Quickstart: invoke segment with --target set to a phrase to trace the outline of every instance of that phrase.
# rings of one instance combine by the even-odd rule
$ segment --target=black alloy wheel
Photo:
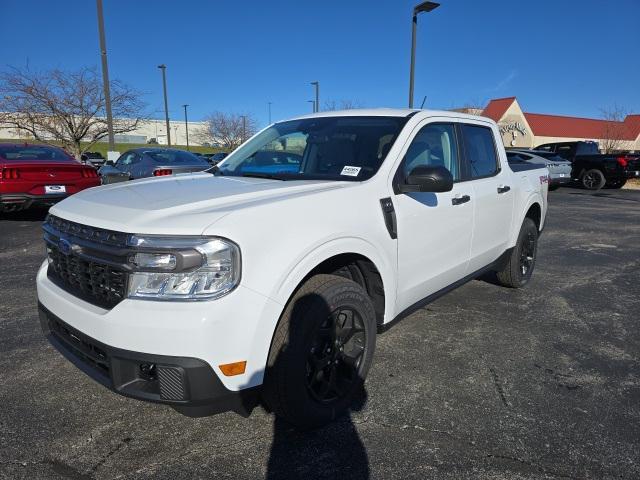
[[[273,337],[265,372],[262,395],[265,406],[280,418],[302,430],[319,427],[332,421],[348,412],[364,394],[363,387],[375,351],[376,315],[373,303],[366,290],[356,282],[338,275],[318,274],[308,279],[294,294],[286,306]]]
[[[533,267],[535,261],[536,247],[537,233],[532,230],[528,230],[523,240],[520,251],[520,268],[522,276],[526,277]]]
[[[535,267],[537,251],[537,243],[539,234],[537,225],[532,219],[527,217],[524,220],[520,230],[516,244],[509,254],[505,261],[496,272],[497,278],[501,285],[511,288],[520,288],[527,284],[530,280]]]
[[[585,172],[582,177],[582,183],[585,188],[589,190],[599,190],[604,186],[606,182],[605,178],[603,174],[600,170],[596,169],[592,169]]]
[[[342,398],[351,391],[354,385],[360,378],[359,370],[366,352],[366,337],[365,324],[358,312],[350,308],[340,308],[331,314],[317,330],[316,335],[307,360],[307,387],[313,398],[322,403],[332,402]]]

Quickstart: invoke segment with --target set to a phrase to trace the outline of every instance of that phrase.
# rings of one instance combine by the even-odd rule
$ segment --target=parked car
[[[597,190],[605,187],[618,189],[625,185],[628,178],[640,178],[640,156],[632,154],[600,154],[598,143],[591,141],[575,141],[571,142],[549,143],[538,146],[536,149],[555,153],[561,157],[572,162],[572,178],[578,181],[586,188],[590,190]]]
[[[114,164],[107,162],[99,171],[103,184],[114,183],[133,179],[171,175],[201,171],[210,168],[209,163],[198,156],[183,150],[167,148],[136,148],[123,153]]]
[[[546,165],[549,171],[549,189],[554,190],[571,182],[572,163],[552,152],[537,150],[513,149],[507,149],[507,156],[509,163],[518,162],[525,162]]]
[[[99,152],[84,152],[81,156],[81,161],[86,164],[89,164],[97,168],[103,166],[106,160],[103,155]]]
[[[526,163],[509,165],[496,123],[489,119],[453,112],[377,109],[319,113],[271,125],[233,152],[221,165],[207,173],[114,185],[82,193],[55,206],[43,226],[48,255],[37,275],[40,320],[50,342],[81,368],[113,391],[134,398],[167,404],[183,414],[198,416],[231,410],[247,415],[260,397],[279,417],[303,429],[321,425],[344,413],[363,384],[373,358],[376,332],[456,287],[488,271],[495,271],[500,284],[515,288],[528,284],[535,266],[538,236],[544,225],[547,208],[548,169],[543,166]],[[275,144],[296,146],[296,151],[275,154],[269,149]],[[268,170],[253,171],[256,158],[273,162]],[[290,161],[298,158],[302,147],[304,161],[291,170]]]
[[[228,152],[220,152],[216,153],[210,153],[204,154],[208,161],[211,165],[216,165],[222,161],[222,160],[228,156]]]
[[[0,148],[0,212],[23,210],[33,206],[50,206],[72,194],[87,188],[99,185],[100,181],[95,169],[81,164],[61,148],[45,145],[17,144],[1,143]]]

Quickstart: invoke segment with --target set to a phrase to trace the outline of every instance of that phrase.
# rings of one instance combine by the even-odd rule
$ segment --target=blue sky
[[[143,91],[152,116],[162,117],[162,86],[158,64],[166,63],[171,118],[182,119],[182,104],[189,103],[190,119],[200,119],[214,110],[253,113],[262,126],[267,123],[267,102],[272,101],[273,121],[308,112],[314,89],[308,82],[320,80],[321,105],[326,99],[350,99],[368,107],[403,107],[407,105],[411,10],[416,0],[245,1],[197,0],[167,1],[104,0],[110,75]],[[419,17],[415,103],[419,106],[426,94],[429,108],[450,108],[515,94],[525,111],[597,117],[601,108],[615,103],[640,114],[640,0],[554,0],[521,1],[511,0],[441,0],[442,7]],[[100,63],[94,0],[1,0],[0,69],[27,64],[34,69],[57,67],[68,69]]]

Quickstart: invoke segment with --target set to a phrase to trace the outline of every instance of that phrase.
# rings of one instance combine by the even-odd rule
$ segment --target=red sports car
[[[70,195],[86,188],[100,185],[100,180],[94,167],[84,165],[73,158],[61,148],[43,145],[21,144],[0,144],[0,212],[16,211],[38,205],[49,206]]]

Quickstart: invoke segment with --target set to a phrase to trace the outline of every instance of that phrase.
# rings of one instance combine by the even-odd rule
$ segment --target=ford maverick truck
[[[416,110],[371,109],[319,113],[267,126],[208,172],[143,179],[83,191],[53,207],[43,226],[47,257],[36,276],[41,325],[50,342],[68,359],[107,388],[128,397],[166,404],[187,415],[200,416],[231,410],[247,415],[258,400],[280,417],[303,429],[325,424],[346,411],[363,384],[372,363],[377,332],[448,291],[490,270],[503,285],[517,289],[527,284],[535,267],[538,237],[543,228],[547,208],[548,168],[525,163],[509,166],[496,124],[489,119],[451,112]]]

